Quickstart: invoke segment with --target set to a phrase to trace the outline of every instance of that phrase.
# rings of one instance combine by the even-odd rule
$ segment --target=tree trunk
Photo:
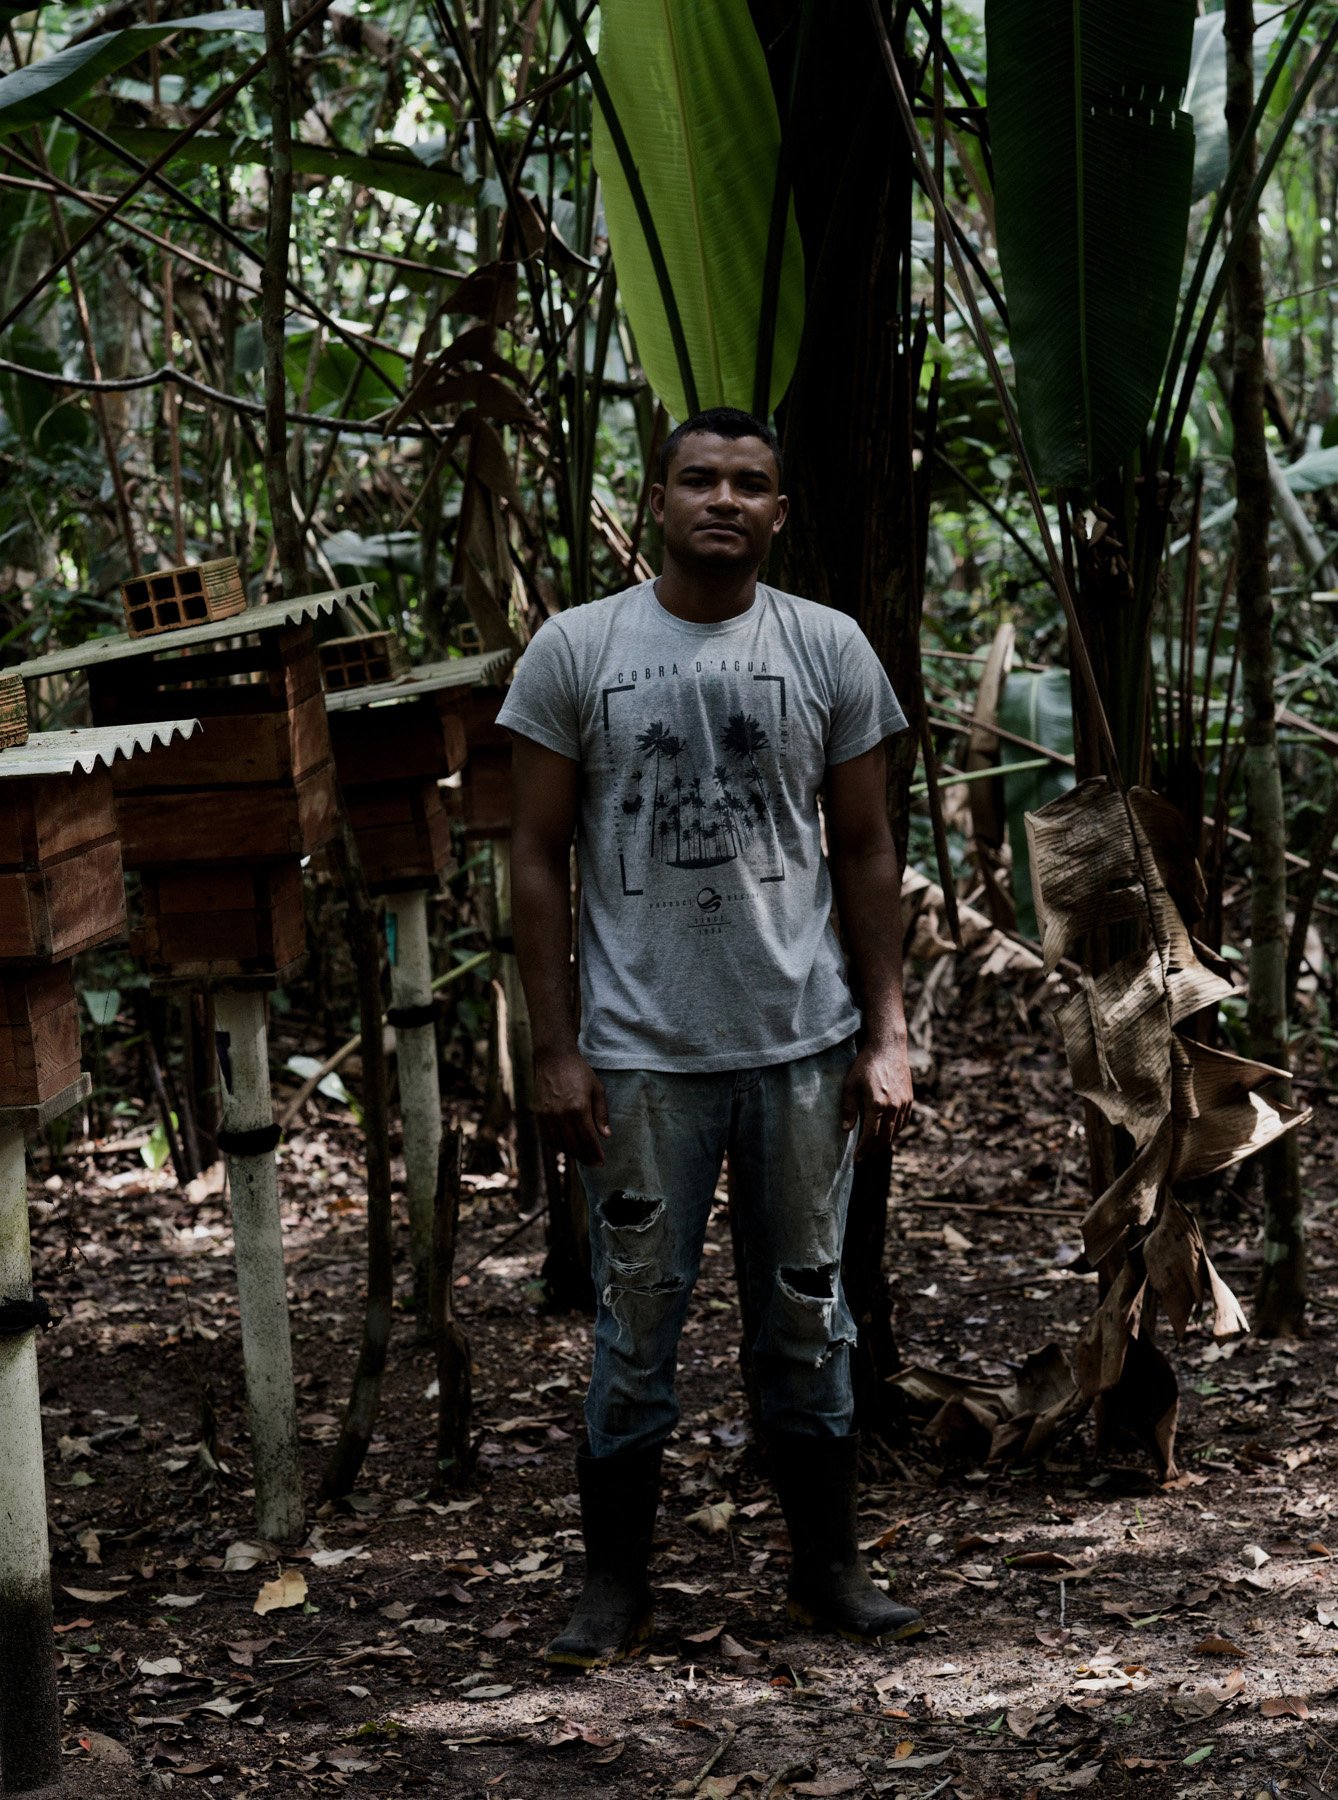
[[[271,118],[269,213],[261,278],[261,303],[264,387],[264,463],[275,550],[286,596],[293,596],[306,590],[306,571],[302,537],[294,506],[288,458],[284,321],[291,233],[293,192],[291,88],[283,0],[263,0],[267,55],[266,75]]]
[[[1288,1068],[1286,969],[1286,826],[1275,718],[1275,659],[1269,554],[1272,500],[1265,432],[1265,299],[1257,215],[1251,221],[1230,277],[1233,453],[1236,494],[1238,636],[1242,689],[1243,770],[1251,844],[1251,903],[1247,1015],[1251,1054],[1269,1065]],[[1257,1327],[1266,1335],[1292,1335],[1303,1327],[1305,1312],[1305,1249],[1298,1160],[1284,1139],[1260,1153],[1264,1196],[1264,1263],[1257,1303]],[[1226,0],[1224,17],[1227,57],[1227,125],[1233,155],[1245,136],[1254,98],[1252,0]],[[1251,140],[1241,165],[1232,214],[1236,215],[1257,170],[1257,153]],[[1281,1081],[1268,1098],[1290,1102],[1290,1082]]]
[[[809,33],[787,129],[808,290],[803,342],[790,394],[779,412],[791,513],[784,535],[782,581],[792,590],[854,616],[870,640],[910,716],[922,707],[919,648],[930,456],[915,464],[916,402],[925,337],[910,312],[908,276],[912,184],[909,153],[899,133],[888,125],[883,71],[869,19],[861,6],[824,9],[820,23]],[[874,1154],[856,1167],[842,1278],[861,1335],[854,1362],[858,1423],[866,1430],[891,1432],[896,1423],[883,1407],[887,1377],[899,1366],[883,1264],[891,1158]],[[769,57],[782,120],[789,113],[794,12],[789,0],[753,0],[753,12]],[[914,730],[891,740],[888,801],[899,857],[904,862],[909,826],[909,787],[918,752]],[[900,930],[899,914],[886,928]]]

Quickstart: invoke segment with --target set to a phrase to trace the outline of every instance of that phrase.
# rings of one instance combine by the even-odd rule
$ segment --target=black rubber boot
[[[793,1558],[787,1593],[787,1612],[792,1623],[834,1632],[855,1643],[873,1643],[909,1638],[924,1630],[922,1617],[916,1610],[893,1603],[872,1581],[861,1560],[857,1545],[857,1473],[859,1438],[854,1434],[841,1438],[774,1433],[767,1438],[771,1469],[792,1542]]]
[[[623,1659],[648,1635],[653,1617],[647,1571],[659,1498],[663,1448],[663,1444],[614,1456],[595,1458],[584,1447],[577,1452],[577,1471],[586,1559],[584,1587],[565,1629],[546,1647],[545,1662],[555,1668],[588,1669],[603,1667]]]

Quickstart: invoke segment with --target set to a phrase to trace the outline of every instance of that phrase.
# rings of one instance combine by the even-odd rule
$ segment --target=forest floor
[[[670,1450],[656,1561],[657,1627],[642,1654],[614,1670],[575,1680],[552,1680],[538,1658],[569,1608],[582,1568],[572,1465],[591,1336],[589,1319],[541,1310],[539,1226],[498,1250],[519,1216],[506,1174],[467,1179],[456,1293],[476,1365],[477,1478],[455,1498],[433,1498],[432,1355],[399,1312],[377,1438],[352,1501],[320,1512],[298,1551],[257,1544],[247,1484],[245,1413],[228,1213],[217,1172],[185,1190],[141,1160],[135,1141],[69,1144],[53,1169],[39,1151],[33,1181],[36,1281],[61,1319],[40,1347],[70,1794],[387,1795],[434,1789],[465,1800],[764,1796],[1291,1795],[1338,1794],[1338,1175],[1338,1104],[1321,1088],[1303,1149],[1313,1242],[1313,1329],[1303,1342],[1213,1344],[1197,1325],[1172,1355],[1183,1387],[1178,1479],[1161,1486],[1148,1462],[1098,1460],[1088,1422],[1040,1467],[950,1466],[923,1435],[868,1463],[860,1521],[875,1571],[923,1611],[930,1629],[914,1643],[876,1651],[790,1631],[780,1602],[788,1554],[784,1528],[752,1450],[739,1378],[728,1224],[717,1209],[681,1360],[682,1425]],[[1050,1338],[1068,1344],[1092,1304],[1095,1277],[1075,1271],[1086,1171],[1078,1114],[1050,1025],[1023,1026],[1008,994],[998,990],[940,1020],[895,1173],[888,1259],[904,1356],[990,1379]],[[308,1493],[335,1436],[360,1332],[364,1226],[359,1137],[346,1112],[323,1103],[284,1143],[281,1182]],[[1249,1194],[1208,1207],[1204,1232],[1219,1267],[1248,1304],[1259,1266],[1257,1204]],[[279,1581],[284,1607],[259,1614],[261,1587]]]

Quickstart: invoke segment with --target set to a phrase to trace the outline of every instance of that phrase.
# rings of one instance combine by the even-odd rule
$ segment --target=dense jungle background
[[[346,851],[313,858],[304,875],[308,962],[267,1000],[306,1518],[291,1544],[257,1532],[209,995],[155,987],[127,947],[95,950],[77,965],[89,1100],[29,1144],[33,1277],[56,1317],[38,1341],[67,1791],[697,1795],[1338,1794],[1334,1152],[1338,649],[1338,9],[1329,1],[1074,0],[438,0],[213,10],[137,0],[102,7],[0,5],[0,621],[6,666],[123,630],[120,583],[165,567],[236,557],[252,603],[338,590],[325,635],[390,631],[413,664],[520,650],[546,618],[641,580],[659,565],[648,495],[667,430],[701,404],[742,404],[776,421],[793,512],[767,579],[857,617],[913,720],[890,757],[917,1109],[892,1158],[861,1169],[845,1273],[858,1317],[866,1554],[931,1623],[915,1645],[881,1654],[787,1632],[780,1603],[788,1541],[752,1444],[724,1180],[682,1361],[684,1412],[659,1542],[657,1634],[631,1664],[567,1685],[537,1660],[568,1605],[581,1560],[572,1464],[591,1329],[578,1188],[530,1117],[525,1012],[510,948],[506,826],[458,827],[430,914],[444,1127],[432,1304],[410,1257],[388,980],[366,931],[382,924]],[[86,685],[59,673],[27,682],[33,731],[88,724]],[[366,1362],[379,1297],[390,1341],[384,1375]],[[349,1458],[349,1384],[372,1422]]]

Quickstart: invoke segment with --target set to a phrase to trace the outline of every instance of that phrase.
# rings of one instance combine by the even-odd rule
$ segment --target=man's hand
[[[611,1136],[605,1092],[597,1075],[577,1051],[536,1054],[534,1110],[551,1142],[586,1166],[603,1166],[605,1159],[600,1139]]]
[[[867,1046],[862,1049],[850,1069],[843,1088],[841,1120],[842,1129],[848,1132],[860,1119],[861,1129],[855,1152],[857,1162],[875,1148],[887,1148],[910,1117],[913,1097],[910,1069],[905,1045],[884,1049]]]

